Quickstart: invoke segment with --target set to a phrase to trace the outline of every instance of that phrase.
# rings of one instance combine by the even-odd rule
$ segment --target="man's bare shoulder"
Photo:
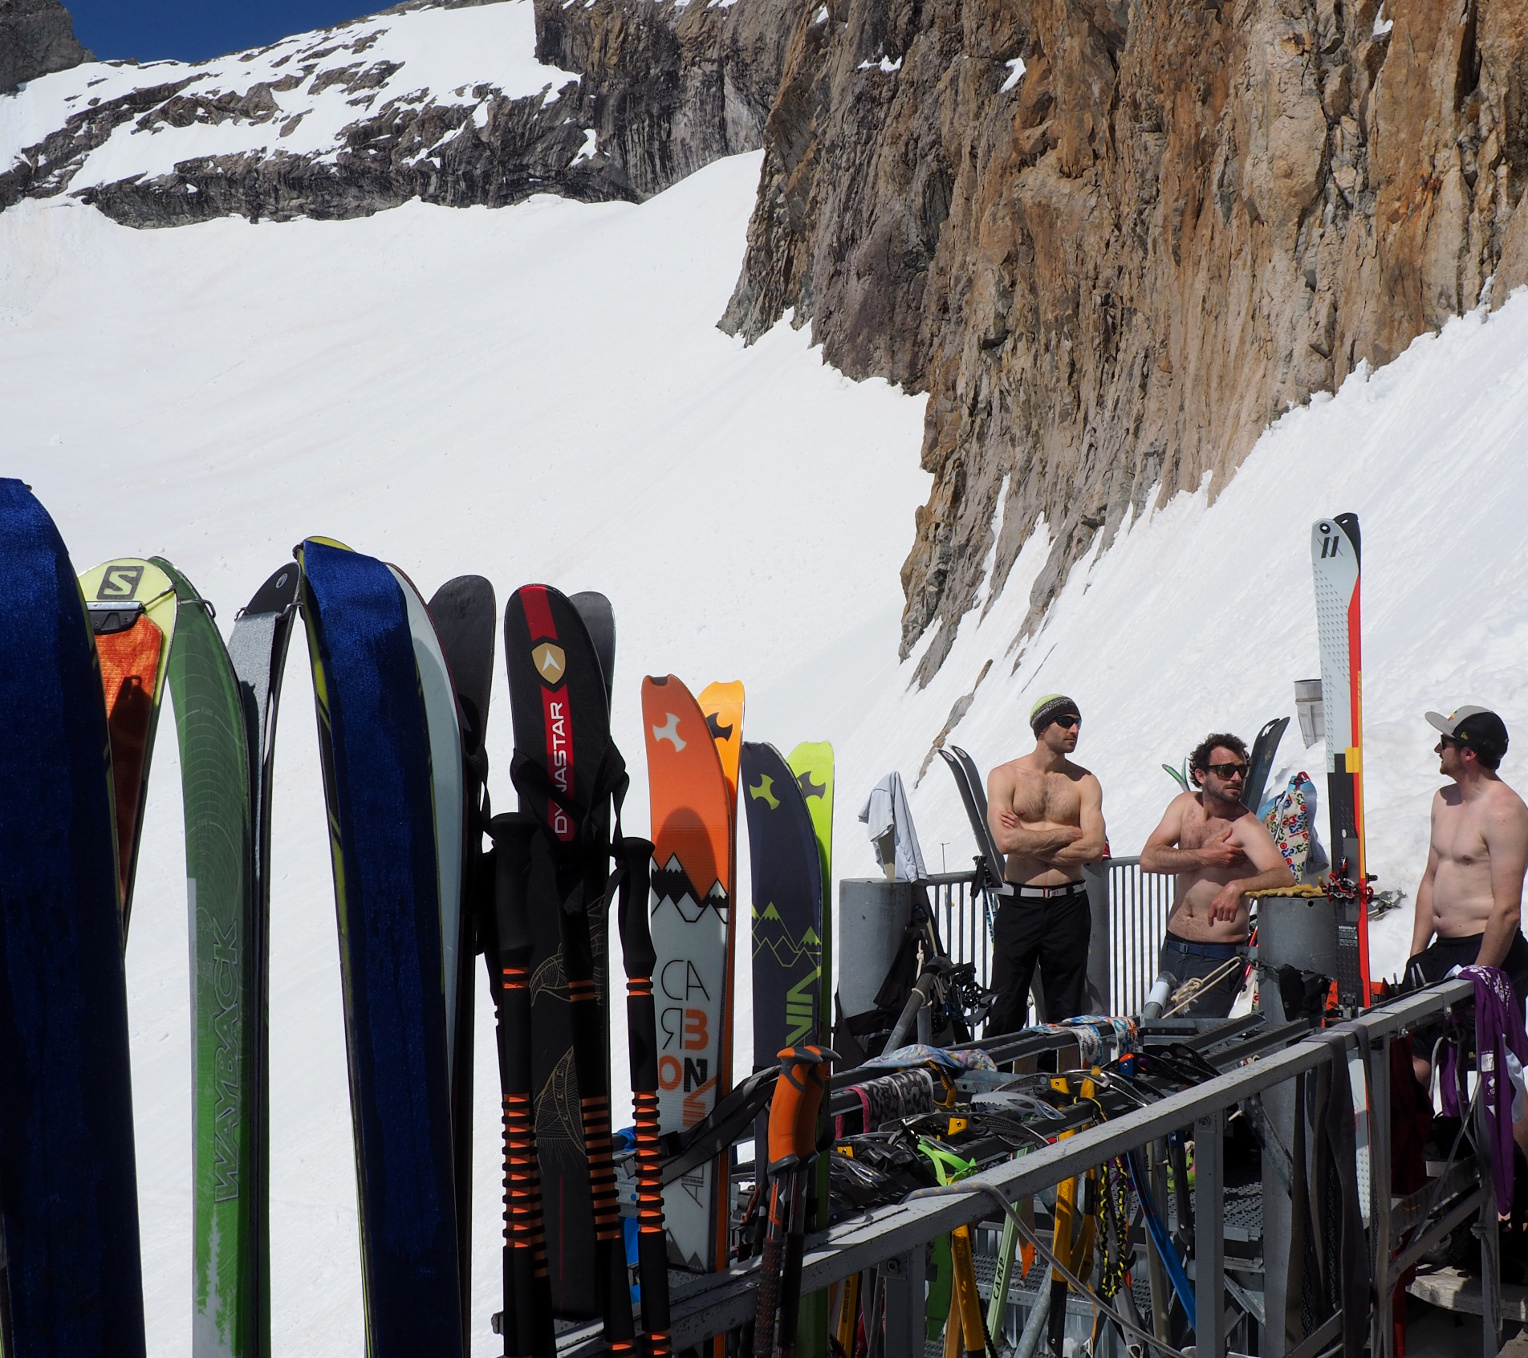
[[[1186,814],[1191,809],[1197,810],[1201,809],[1199,794],[1186,790],[1173,797],[1168,803],[1164,813],[1164,819],[1170,816],[1180,818]]]
[[[993,766],[989,773],[989,784],[995,781],[1010,781],[1028,771],[1032,771],[1032,755],[1024,755]]]
[[[1504,782],[1496,780],[1491,783],[1485,800],[1489,813],[1497,820],[1510,822],[1521,822],[1528,818],[1528,803],[1512,788]]]
[[[1080,784],[1090,782],[1097,785],[1098,779],[1090,770],[1070,760],[1063,759],[1060,768],[1056,770],[1066,776],[1074,782]]]

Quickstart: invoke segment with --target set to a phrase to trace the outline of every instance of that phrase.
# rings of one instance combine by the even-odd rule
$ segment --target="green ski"
[[[262,1275],[265,1203],[258,1189],[258,1061],[255,1044],[262,1023],[256,972],[263,932],[255,918],[253,794],[255,780],[240,684],[209,604],[169,561],[151,560],[173,582],[177,604],[175,632],[167,669],[181,758],[192,979],[193,1129],[193,1352],[196,1358],[259,1358],[266,1351]]]
[[[834,782],[834,753],[830,742],[803,742],[791,752],[786,762],[797,780],[811,818],[821,858],[822,916],[819,931],[821,942],[817,1033],[804,1040],[827,1049],[831,1042],[833,984],[832,980],[833,894],[831,871]],[[798,1358],[827,1358],[830,1321],[828,1292],[822,1291],[801,1298],[796,1351]],[[826,1230],[829,1223],[829,1157],[817,1156],[814,1174],[815,1219],[811,1223],[811,1230]],[[824,1099],[819,1118],[827,1119],[827,1103]]]

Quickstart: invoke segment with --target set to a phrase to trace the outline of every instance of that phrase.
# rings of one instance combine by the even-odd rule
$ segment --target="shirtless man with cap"
[[[1465,706],[1446,716],[1428,711],[1425,719],[1442,734],[1434,750],[1440,756],[1440,773],[1453,780],[1453,786],[1440,788],[1432,798],[1430,847],[1426,867],[1417,893],[1408,974],[1429,982],[1442,980],[1453,967],[1477,963],[1505,970],[1520,1006],[1528,995],[1528,943],[1520,929],[1522,889],[1528,862],[1528,806],[1496,773],[1509,744],[1506,726],[1498,714],[1477,706]]]
[[[1219,976],[1179,1012],[1199,1016],[1227,1017],[1242,987],[1249,914],[1246,893],[1290,886],[1295,879],[1265,826],[1241,801],[1248,765],[1247,746],[1235,735],[1220,733],[1208,735],[1190,755],[1190,775],[1198,789],[1175,796],[1141,853],[1142,871],[1177,874],[1175,894],[1158,966],[1179,983]]]
[[[1005,854],[1005,879],[1014,885],[1014,895],[1003,899],[994,921],[992,987],[998,996],[985,1025],[987,1034],[1009,1033],[1025,1026],[1031,985],[1038,962],[1047,1023],[1083,1013],[1091,918],[1081,867],[1103,857],[1107,845],[1099,779],[1067,758],[1077,746],[1081,720],[1077,704],[1062,694],[1041,697],[1029,713],[1036,742],[1034,751],[993,769],[988,780],[988,820],[999,849]]]

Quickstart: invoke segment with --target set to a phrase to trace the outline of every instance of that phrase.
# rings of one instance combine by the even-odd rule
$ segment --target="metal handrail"
[[[1224,1297],[1222,1132],[1226,1110],[1334,1059],[1330,1046],[1313,1037],[1150,1105],[983,1172],[966,1182],[990,1185],[1011,1202],[1030,1196],[1187,1125],[1196,1127],[1196,1282]],[[873,1210],[809,1239],[801,1283],[805,1292],[817,1291],[867,1268],[880,1267],[893,1284],[887,1295],[886,1333],[906,1343],[923,1328],[915,1321],[923,1306],[925,1245],[954,1229],[989,1216],[992,1207],[980,1191],[971,1195],[922,1199]],[[757,1259],[682,1285],[673,1298],[672,1335],[676,1350],[739,1326],[752,1317]],[[1359,1017],[1345,1029],[1372,1071],[1388,1071],[1388,1043],[1394,1036],[1464,1002],[1473,1002],[1473,984],[1460,981],[1442,983]],[[1370,1161],[1371,1220],[1384,1241],[1384,1257],[1389,1264],[1390,1182],[1386,1101],[1375,1096]],[[1226,1334],[1222,1307],[1201,1307],[1201,1331],[1196,1337],[1199,1354],[1224,1353]],[[558,1348],[565,1358],[583,1358],[599,1349],[598,1325],[563,1335]],[[1491,1331],[1500,1327],[1499,1277],[1488,1267],[1492,1285],[1484,1288],[1487,1352],[1494,1354]],[[1483,1218],[1493,1218],[1495,1206],[1488,1169],[1483,1169],[1478,1208]],[[1388,1319],[1389,1289],[1382,1284],[1373,1320],[1376,1333]],[[1417,1234],[1411,1245],[1436,1239],[1448,1220]]]

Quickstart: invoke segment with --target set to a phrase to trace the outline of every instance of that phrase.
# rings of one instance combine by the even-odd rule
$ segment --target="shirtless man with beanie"
[[[1504,970],[1520,1006],[1528,996],[1528,943],[1520,929],[1522,891],[1528,862],[1528,806],[1496,773],[1509,745],[1505,724],[1496,713],[1477,706],[1465,706],[1446,716],[1428,711],[1425,719],[1442,734],[1433,751],[1441,758],[1439,772],[1453,781],[1453,786],[1440,788],[1432,798],[1430,847],[1425,870],[1417,892],[1408,974],[1429,982],[1443,980],[1454,967],[1476,963]]]
[[[1098,778],[1067,758],[1077,746],[1081,719],[1077,704],[1062,694],[1041,697],[1030,712],[1030,725],[1036,740],[1034,751],[993,769],[988,780],[989,823],[999,849],[1006,855],[1005,879],[1014,885],[1014,894],[1002,900],[994,922],[992,988],[998,995],[984,1029],[991,1036],[1025,1027],[1031,985],[1038,962],[1047,1023],[1084,1013],[1086,972],[1090,934],[1090,910],[1082,873],[1083,865],[1102,858],[1107,844]]]
[[[1175,895],[1160,956],[1159,967],[1180,983],[1219,975],[1180,1012],[1195,1016],[1227,1017],[1243,985],[1245,953],[1249,930],[1248,892],[1292,886],[1294,877],[1265,826],[1241,801],[1248,765],[1247,746],[1234,734],[1219,733],[1208,735],[1190,755],[1190,775],[1197,789],[1175,796],[1141,852],[1142,871],[1177,874]]]

